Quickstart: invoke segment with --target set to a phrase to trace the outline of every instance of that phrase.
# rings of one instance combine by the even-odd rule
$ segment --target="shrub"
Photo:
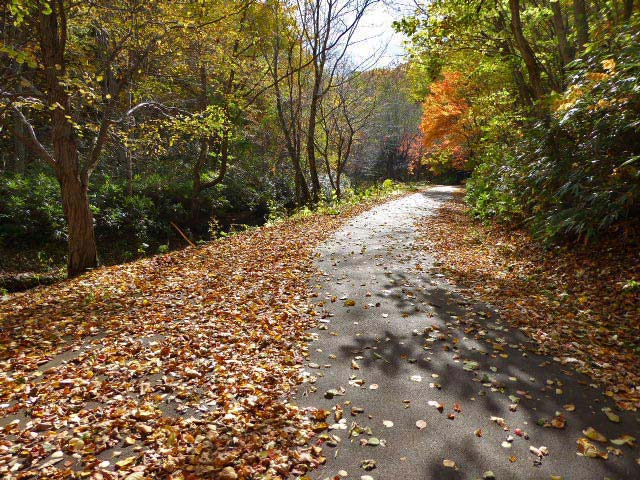
[[[64,240],[66,236],[64,216],[60,199],[60,189],[56,179],[43,173],[39,173],[33,176],[24,176],[19,174],[5,175],[0,178],[0,240],[6,243],[33,243],[43,241],[55,241]]]
[[[564,239],[595,238],[622,220],[640,215],[640,63],[640,29],[633,25],[624,28],[606,43],[590,45],[583,57],[572,64],[573,74],[570,79],[570,86],[564,94],[550,99],[554,103],[546,116],[522,124],[522,136],[513,142],[499,142],[491,134],[486,140],[489,146],[480,156],[479,165],[469,183],[468,200],[475,215],[481,218],[493,217],[509,221],[522,214],[536,237],[547,243]]]
[[[150,198],[138,194],[127,196],[125,185],[121,182],[117,183],[108,179],[103,183],[97,185],[96,190],[91,196],[91,204],[94,211],[97,237],[124,236],[133,237],[142,242],[149,238],[150,231],[158,220],[158,210]]]

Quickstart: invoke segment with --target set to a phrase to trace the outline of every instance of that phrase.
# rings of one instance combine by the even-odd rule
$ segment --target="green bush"
[[[122,236],[133,237],[140,241],[148,240],[151,229],[155,227],[154,223],[158,222],[158,210],[150,198],[138,194],[127,196],[125,185],[108,180],[98,185],[95,192],[91,194],[91,203],[94,213],[97,237],[105,237]]]
[[[484,155],[488,157],[480,163],[467,183],[467,191],[466,200],[472,207],[472,214],[477,218],[483,220],[495,219],[501,222],[513,223],[519,221],[522,215],[522,209],[514,192],[515,188],[515,183],[511,175],[514,170],[513,166],[514,158],[509,156],[509,151],[503,148],[501,152],[490,149]]]
[[[57,180],[43,173],[32,176],[25,176],[18,174],[0,176],[0,240],[6,243],[31,243],[43,241],[65,240],[65,227],[64,216],[60,199],[60,189]]]
[[[564,95],[548,99],[555,103],[546,116],[522,124],[522,136],[514,142],[499,142],[490,136],[485,140],[488,144],[468,185],[468,200],[476,217],[512,221],[515,216],[522,215],[536,237],[547,243],[564,239],[595,238],[619,222],[640,215],[640,29],[633,25],[625,28],[605,44],[592,43],[580,59],[574,62],[570,85]]]

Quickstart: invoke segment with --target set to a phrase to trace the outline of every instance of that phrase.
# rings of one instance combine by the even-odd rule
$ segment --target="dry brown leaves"
[[[368,203],[339,216],[314,216],[252,231],[226,239],[125,265],[99,269],[79,278],[11,297],[0,306],[0,473],[3,478],[62,478],[77,477],[97,479],[192,478],[286,478],[292,474],[302,474],[322,461],[320,449],[306,443],[325,424],[326,412],[299,409],[287,401],[301,380],[301,365],[306,354],[306,330],[312,322],[308,309],[306,280],[313,271],[311,259],[314,247],[351,216],[373,205]]]
[[[640,324],[640,292],[623,288],[632,280],[640,281],[640,231],[635,231],[625,237],[608,238],[596,245],[573,245],[546,251],[535,244],[525,232],[508,230],[499,226],[486,226],[469,218],[461,196],[442,207],[437,217],[427,217],[420,227],[428,248],[438,259],[440,268],[464,290],[478,296],[499,308],[501,315],[537,342],[540,353],[555,355],[555,359],[589,375],[606,388],[606,394],[614,399],[622,409],[635,410],[640,407],[640,355],[638,339]]]

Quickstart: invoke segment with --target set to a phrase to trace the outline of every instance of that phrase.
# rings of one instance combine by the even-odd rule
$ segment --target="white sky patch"
[[[403,43],[406,38],[402,34],[395,32],[392,26],[393,21],[401,19],[406,9],[406,3],[393,1],[380,2],[369,8],[363,17],[354,36],[354,40],[350,48],[350,54],[356,64],[364,63],[364,66],[371,68],[374,60],[378,59],[375,66],[382,67],[400,63],[405,52]]]

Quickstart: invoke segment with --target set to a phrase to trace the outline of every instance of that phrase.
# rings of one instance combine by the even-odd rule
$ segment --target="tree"
[[[298,0],[299,22],[303,31],[303,42],[309,53],[312,67],[312,81],[306,126],[306,153],[310,172],[312,200],[317,203],[320,191],[320,184],[316,156],[316,146],[315,142],[319,108],[323,98],[332,87],[337,69],[343,62],[351,45],[355,31],[363,16],[370,6],[374,4],[379,0],[319,0],[308,2],[302,2]]]
[[[423,161],[439,174],[443,167],[464,170],[471,154],[471,142],[477,132],[469,117],[470,109],[469,103],[466,99],[466,93],[470,90],[461,73],[457,72],[444,72],[442,79],[432,84],[430,94],[426,99],[423,105],[423,114],[421,126],[423,153]]]
[[[526,66],[535,100],[540,99],[545,93],[542,83],[540,66],[533,50],[524,35],[520,13],[520,4],[519,0],[509,0],[509,4],[511,15],[511,28],[517,44],[518,48]]]
[[[574,13],[576,29],[576,40],[578,53],[584,49],[585,45],[589,40],[589,29],[586,2],[585,0],[574,0]]]
[[[36,157],[52,167],[60,184],[63,207],[68,229],[68,275],[75,276],[97,265],[97,255],[92,214],[88,198],[89,179],[99,161],[113,123],[118,98],[136,75],[156,44],[166,33],[166,27],[159,27],[149,19],[161,13],[156,2],[150,2],[143,7],[132,5],[127,2],[95,2],[87,6],[61,0],[50,2],[30,2],[22,4],[15,19],[16,27],[30,39],[22,49],[13,49],[15,59],[24,54],[31,58],[31,75],[9,75],[4,78],[5,90],[0,94],[4,105],[20,120],[23,131],[16,129],[7,115],[2,115],[2,122]],[[51,147],[50,151],[22,110],[26,109],[40,110],[47,117],[50,131],[48,138]],[[114,23],[109,26],[101,22],[107,18],[115,18],[115,11],[122,21],[136,19],[128,29]],[[69,30],[69,21],[81,22],[87,35],[81,39]],[[97,122],[90,126],[82,124],[81,115],[85,107],[94,112]],[[79,57],[74,50],[80,47],[80,41],[90,43],[92,52],[88,57]],[[16,87],[29,85],[29,94],[23,93]],[[86,69],[89,76],[78,75],[78,70]]]
[[[298,205],[306,205],[311,203],[311,193],[309,189],[303,168],[302,159],[302,153],[304,146],[304,136],[303,115],[305,107],[305,96],[308,80],[307,69],[311,61],[303,47],[302,32],[292,16],[288,12],[283,2],[275,1],[272,5],[272,15],[273,21],[272,32],[263,54],[268,67],[275,97],[278,122],[284,138],[285,148],[294,170],[295,196]]]
[[[342,197],[342,176],[353,152],[360,147],[364,130],[375,112],[377,107],[375,93],[359,74],[345,72],[337,78],[336,87],[331,91],[320,106],[319,119],[322,135],[316,141],[316,149],[323,158],[328,178],[338,200]]]

